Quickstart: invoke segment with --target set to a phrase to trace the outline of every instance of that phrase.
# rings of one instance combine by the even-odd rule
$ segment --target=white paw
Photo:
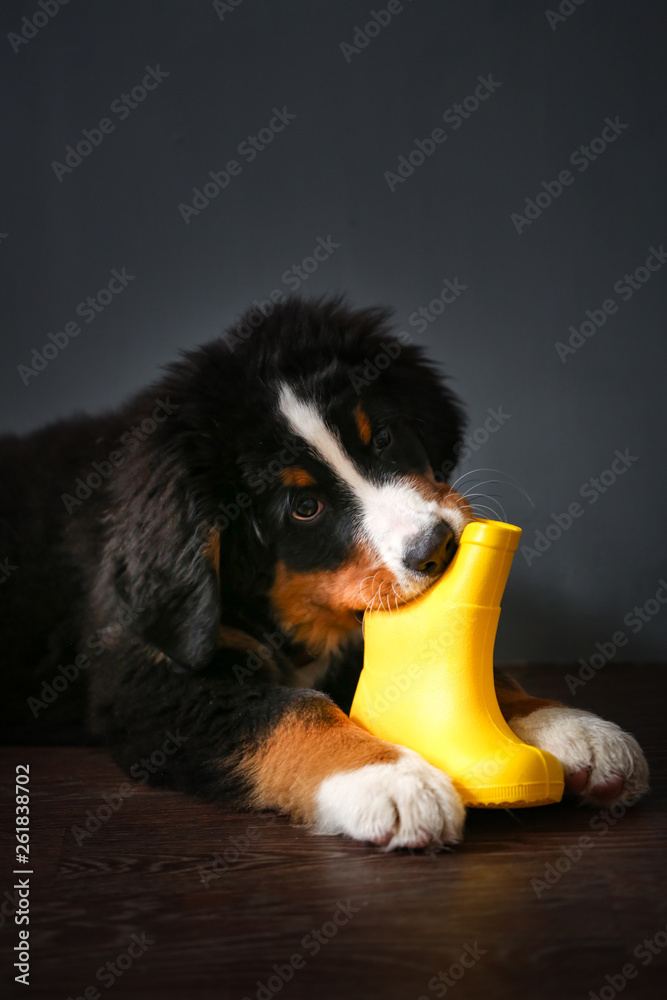
[[[595,805],[607,805],[621,798],[635,800],[648,791],[648,765],[637,741],[618,726],[587,711],[565,707],[548,707],[537,710],[522,718],[511,720],[511,729],[525,742],[552,753],[560,762],[565,772],[566,788],[581,796],[582,801]]]
[[[344,834],[354,839],[378,844],[389,850],[397,848],[419,848],[454,843],[461,839],[465,815],[465,808],[450,778],[411,750],[400,748],[400,757],[396,762],[369,764],[355,770],[338,772],[323,780],[317,792],[316,832],[324,834]]]

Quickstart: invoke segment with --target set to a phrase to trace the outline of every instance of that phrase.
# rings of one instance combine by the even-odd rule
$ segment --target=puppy
[[[449,778],[409,750],[381,741],[352,724],[347,716],[362,663],[362,612],[401,604],[421,593],[445,571],[472,511],[466,500],[443,482],[442,470],[450,470],[463,424],[460,406],[419,350],[391,336],[383,310],[352,311],[340,299],[308,303],[291,298],[266,317],[251,313],[225,337],[182,356],[159,381],[113,414],[63,421],[22,439],[6,436],[1,443],[0,555],[9,569],[2,590],[2,649],[7,680],[4,739],[67,744],[81,735],[104,741],[127,771],[162,750],[150,780],[197,796],[282,812],[322,833],[337,833],[390,848],[450,844],[461,838],[465,810]],[[588,803],[609,803],[626,791],[636,796],[647,790],[647,765],[634,738],[593,714],[530,696],[510,681],[498,681],[498,700],[509,724],[524,741],[550,751],[563,763],[570,789]]]

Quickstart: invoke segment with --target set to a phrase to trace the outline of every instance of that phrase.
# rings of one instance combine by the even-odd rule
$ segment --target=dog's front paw
[[[511,729],[525,742],[552,753],[564,767],[566,790],[581,797],[583,802],[593,805],[609,805],[621,797],[633,800],[648,792],[648,766],[641,748],[635,739],[616,725],[584,710],[556,706],[539,709],[521,718],[510,720]]]
[[[354,770],[338,772],[324,779],[317,792],[316,832],[326,834],[344,834],[357,840],[371,842],[390,850],[397,848],[419,848],[456,843],[461,839],[465,815],[465,808],[450,778],[411,750],[401,748],[398,760],[392,763],[373,763]]]

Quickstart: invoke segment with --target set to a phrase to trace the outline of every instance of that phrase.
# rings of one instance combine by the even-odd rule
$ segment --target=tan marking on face
[[[435,501],[441,508],[455,510],[463,517],[465,524],[475,519],[471,506],[463,496],[452,489],[448,484],[439,482],[435,480],[432,470],[430,468],[425,476],[416,474],[405,478],[426,501]]]
[[[315,571],[303,573],[290,570],[282,563],[278,564],[274,583],[270,593],[271,600],[282,622],[286,627],[295,629],[295,639],[306,644],[311,655],[318,656],[333,651],[361,626],[359,612],[367,609],[392,608],[405,601],[392,587],[398,583],[390,570],[380,564],[376,557],[362,549],[356,556],[338,569],[330,571]]]
[[[354,411],[355,420],[360,439],[365,446],[370,443],[372,431],[371,421],[361,405],[361,402],[358,402]]]
[[[287,467],[281,471],[281,478],[284,485],[289,486],[316,486],[316,481],[312,475],[305,470],[297,467]]]
[[[463,505],[462,498],[444,486],[438,488],[433,475],[417,477],[425,491],[427,482],[430,500],[421,494],[409,477],[399,476],[378,480],[364,474],[344,447],[337,431],[327,424],[314,401],[300,399],[290,385],[282,385],[279,406],[282,414],[295,434],[299,434],[345,486],[354,499],[359,512],[358,534],[377,555],[380,565],[388,567],[416,597],[419,589],[406,570],[403,558],[405,545],[419,534],[430,530],[442,515],[438,508],[449,506],[448,519],[452,521],[459,537],[467,520],[472,519],[470,514],[458,512]],[[451,494],[448,503],[444,503],[447,494]]]
[[[212,528],[209,532],[208,537],[202,548],[202,555],[212,564],[219,580],[220,552],[220,535],[218,529]]]
[[[321,702],[296,706],[284,715],[269,737],[242,758],[237,767],[252,783],[251,804],[254,808],[272,808],[287,813],[298,822],[311,822],[315,819],[316,793],[322,781],[333,774],[353,770],[374,763],[395,763],[401,753],[394,745],[385,743],[353,724],[338,707],[322,698]]]

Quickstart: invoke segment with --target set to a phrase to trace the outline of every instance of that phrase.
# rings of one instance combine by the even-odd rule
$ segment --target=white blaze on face
[[[446,521],[453,527],[458,539],[466,522],[463,514],[456,508],[444,508],[436,501],[425,498],[409,480],[398,478],[386,483],[373,482],[364,476],[345,449],[336,431],[327,425],[314,403],[297,397],[292,387],[285,384],[280,390],[279,409],[293,432],[303,438],[320,459],[326,463],[356,499],[361,513],[359,532],[360,539],[370,545],[384,564],[399,579],[407,583],[415,576],[404,566],[403,557],[409,544],[434,527],[437,522]]]

